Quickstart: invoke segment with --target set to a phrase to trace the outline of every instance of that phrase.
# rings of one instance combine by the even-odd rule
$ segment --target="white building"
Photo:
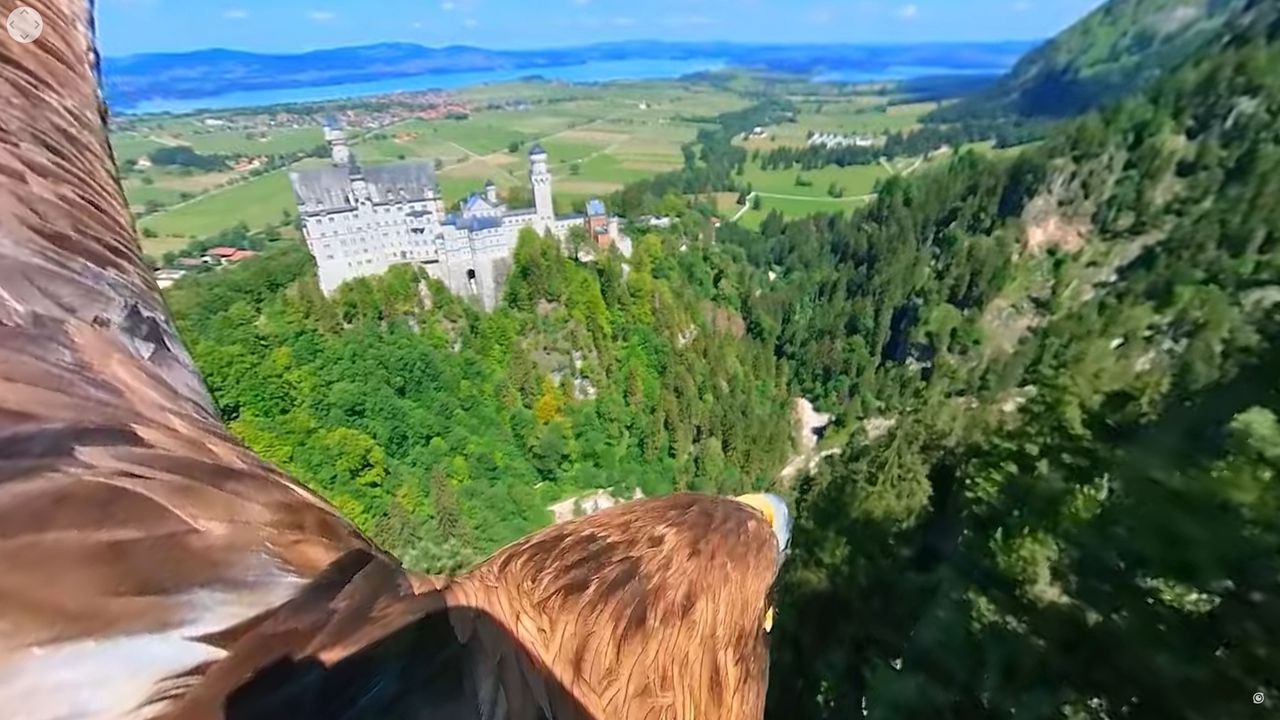
[[[863,135],[848,135],[825,132],[815,132],[810,135],[808,142],[809,146],[821,146],[830,148],[851,147],[872,147],[875,143],[875,138]]]
[[[345,280],[384,273],[391,265],[415,262],[459,296],[478,298],[486,309],[495,307],[510,269],[520,230],[526,227],[564,239],[572,226],[607,227],[607,237],[596,237],[602,245],[619,240],[617,218],[603,217],[603,203],[590,202],[591,215],[555,216],[552,183],[546,152],[536,143],[531,150],[529,176],[535,207],[510,210],[499,198],[493,182],[463,202],[457,212],[446,212],[432,165],[422,160],[364,167],[358,163],[337,123],[331,122],[325,127],[325,138],[331,148],[332,166],[294,171],[290,175],[307,244],[317,264],[320,288],[328,296]]]

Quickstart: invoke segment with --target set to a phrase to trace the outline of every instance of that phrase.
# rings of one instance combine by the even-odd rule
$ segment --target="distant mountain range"
[[[890,45],[764,45],[723,42],[677,42],[635,41],[550,49],[505,51],[463,46],[434,48],[408,43],[387,43],[283,55],[212,49],[183,53],[147,54],[103,58],[102,67],[107,101],[115,108],[125,108],[145,100],[202,98],[231,92],[336,85],[421,75],[498,70],[528,70],[535,75],[540,68],[569,66],[604,61],[718,59],[731,66],[801,73],[817,73],[843,71],[880,72],[893,68],[917,67],[961,73],[1008,68],[1037,43],[1022,41],[983,43],[935,43]]]

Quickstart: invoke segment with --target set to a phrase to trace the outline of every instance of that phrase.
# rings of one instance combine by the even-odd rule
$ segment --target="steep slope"
[[[1029,53],[994,87],[937,115],[941,120],[979,114],[1067,117],[1122,97],[1146,85],[1204,45],[1222,37],[1224,24],[1244,6],[1243,0],[1111,0],[1041,47]]]
[[[1250,22],[1138,95],[1068,125],[1038,149],[1004,164],[971,152],[942,169],[884,185],[876,202],[854,217],[765,222],[760,236],[719,236],[775,270],[779,281],[749,302],[747,326],[767,330],[806,394],[840,410],[855,443],[798,486],[795,550],[780,589],[779,618],[775,636],[771,714],[789,720],[847,717],[906,718],[1188,718],[1275,717],[1280,684],[1280,371],[1280,209],[1271,200],[1280,190],[1280,4],[1257,0]]]

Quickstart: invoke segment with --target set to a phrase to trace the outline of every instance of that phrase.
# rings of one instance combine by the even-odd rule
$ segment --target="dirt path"
[[[737,222],[751,207],[752,200],[758,194],[755,192],[751,192],[745,199],[745,201],[741,209],[731,218],[731,222]]]
[[[842,452],[840,448],[832,448],[819,452],[817,448],[820,434],[834,419],[834,415],[818,412],[807,398],[794,398],[792,415],[794,424],[797,430],[797,449],[788,463],[779,473],[778,478],[783,485],[787,485],[801,473],[813,471],[822,459]]]

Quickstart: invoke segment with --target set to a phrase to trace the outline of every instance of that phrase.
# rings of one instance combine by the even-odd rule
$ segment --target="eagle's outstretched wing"
[[[89,5],[78,0],[29,0],[45,23],[34,43],[0,42],[0,714],[7,718],[212,717],[689,718],[760,717],[765,667],[762,615],[781,554],[766,514],[730,500],[688,495],[641,503],[550,529],[503,551],[469,575],[451,583],[408,573],[324,502],[245,449],[224,427],[141,259],[105,135]]]

